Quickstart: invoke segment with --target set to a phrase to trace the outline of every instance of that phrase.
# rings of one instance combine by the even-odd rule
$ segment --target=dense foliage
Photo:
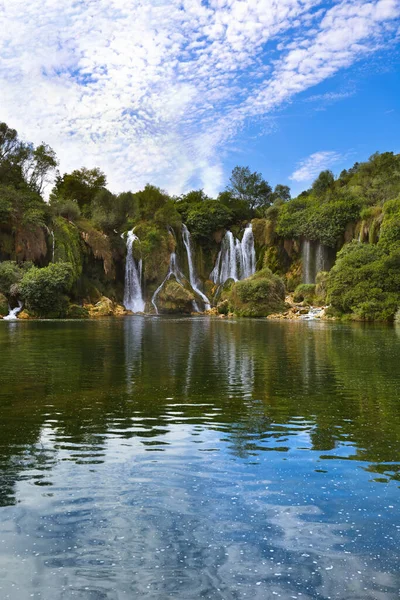
[[[308,190],[292,200],[288,186],[279,184],[273,189],[260,173],[241,166],[234,167],[227,187],[213,199],[200,188],[174,198],[159,187],[148,184],[140,191],[115,194],[107,188],[107,176],[98,168],[82,168],[63,174],[57,172],[57,159],[53,150],[44,143],[37,146],[21,141],[14,129],[0,122],[0,292],[3,312],[6,303],[23,299],[31,313],[41,316],[87,316],[86,303],[93,303],[104,297],[121,302],[123,295],[127,231],[133,228],[139,239],[133,246],[134,259],[142,262],[143,284],[147,301],[166,277],[172,252],[176,252],[185,280],[184,285],[171,279],[158,296],[168,311],[190,311],[193,290],[188,283],[189,268],[182,240],[182,223],[190,230],[194,246],[195,267],[204,290],[221,312],[233,311],[246,316],[264,315],[281,309],[285,291],[295,291],[296,300],[317,303],[330,302],[332,314],[351,318],[392,320],[400,304],[399,276],[400,228],[400,156],[392,153],[374,154],[366,163],[357,163],[337,177],[330,171],[323,171]],[[225,232],[228,228],[241,240],[245,225],[252,220],[257,262],[257,273],[247,280],[229,284],[222,290],[209,279]],[[316,286],[306,287],[301,284],[304,240],[311,240],[313,248],[322,244],[337,261],[330,273],[317,273]],[[43,191],[53,181],[48,203],[44,200]]]
[[[27,309],[37,316],[50,318],[64,317],[68,309],[68,299],[67,294],[71,289],[73,282],[73,269],[69,263],[62,263],[58,264],[51,264],[46,267],[42,268],[33,267],[26,272],[22,278],[20,285],[20,293],[23,300],[25,301]]]

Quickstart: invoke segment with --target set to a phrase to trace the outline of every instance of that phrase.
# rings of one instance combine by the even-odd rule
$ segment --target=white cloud
[[[298,93],[312,87],[393,38],[400,0],[343,1],[324,11],[319,0],[210,0],[207,5],[200,0],[40,0],[14,0],[0,5],[0,118],[19,130],[24,137],[37,143],[43,140],[52,145],[60,158],[62,170],[98,165],[107,172],[112,189],[137,189],[150,180],[174,193],[182,192],[191,180],[198,180],[210,194],[221,188],[223,177],[221,153],[225,145],[249,119],[263,118]]]
[[[308,182],[317,177],[320,172],[329,168],[334,164],[343,159],[342,155],[333,151],[321,151],[312,154],[308,157],[304,159],[298,164],[296,169],[289,178],[290,179],[297,182]]]

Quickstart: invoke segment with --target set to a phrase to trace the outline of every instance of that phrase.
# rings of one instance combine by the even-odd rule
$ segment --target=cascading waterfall
[[[256,257],[254,243],[254,237],[251,223],[246,228],[244,232],[241,244],[241,249],[242,251],[241,255],[243,258],[243,279],[249,277],[255,273],[256,267]]]
[[[335,251],[317,241],[304,240],[302,246],[301,255],[302,253],[303,271],[303,283],[310,284],[315,283],[317,274],[322,271],[329,271],[333,264],[335,259]]]
[[[314,279],[312,275],[312,268],[311,261],[312,263],[311,241],[306,239],[303,243],[302,250],[303,274],[303,283],[309,284],[314,283]]]
[[[157,297],[164,285],[173,275],[177,282],[181,283],[183,278],[183,274],[180,270],[178,266],[176,253],[174,251],[170,256],[169,270],[165,278],[158,288],[157,288],[152,297],[151,302],[154,307],[157,315],[159,314],[156,302]]]
[[[188,262],[189,272],[189,278],[190,284],[193,290],[204,302],[206,311],[210,309],[210,302],[206,295],[199,289],[199,282],[196,273],[193,260],[191,237],[190,233],[186,226],[183,223],[182,228],[182,238],[186,249]],[[196,304],[195,310],[199,312]]]
[[[50,234],[52,238],[52,261],[54,264],[55,256],[55,238],[54,231],[52,230],[50,230]]]
[[[251,223],[246,228],[241,242],[233,236],[232,231],[227,231],[222,241],[220,250],[213,270],[210,275],[210,279],[215,283],[220,285],[224,283],[229,279],[233,279],[235,281],[245,279],[255,273],[256,261],[254,242],[254,238]]]
[[[126,309],[135,312],[143,312],[145,307],[145,301],[144,303],[141,283],[142,279],[142,259],[136,262],[133,256],[132,250],[134,241],[140,239],[135,235],[133,230],[128,232],[126,245],[127,249],[125,276],[124,299],[123,303]]]
[[[18,306],[14,308],[13,309],[9,308],[9,313],[7,316],[3,317],[3,320],[7,320],[12,321],[17,320],[18,316],[17,318],[18,313],[22,310],[23,306],[22,302],[20,301],[18,301]]]

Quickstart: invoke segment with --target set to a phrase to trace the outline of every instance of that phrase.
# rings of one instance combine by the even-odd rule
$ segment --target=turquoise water
[[[0,322],[0,599],[82,600],[159,599],[189,600],[202,598],[231,600],[298,599],[385,600],[399,598],[400,496],[400,330],[388,327],[309,322],[277,323],[260,320],[183,319],[130,317],[89,322]]]

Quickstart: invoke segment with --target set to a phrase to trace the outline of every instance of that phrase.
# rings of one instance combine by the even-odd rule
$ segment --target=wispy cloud
[[[306,98],[304,102],[310,102],[317,103],[320,105],[325,105],[334,103],[353,96],[354,96],[357,90],[353,89],[352,90],[339,92],[329,92],[322,94],[313,95]]]
[[[339,153],[332,151],[321,151],[312,154],[308,157],[304,159],[298,164],[296,169],[289,178],[294,181],[299,182],[309,182],[316,178],[316,177],[322,170],[326,170],[336,163],[343,159],[343,156]]]
[[[288,0],[256,2],[252,0],[142,0],[89,0],[85,2],[70,0],[14,0],[0,6],[0,117],[36,143],[45,140],[53,146],[60,158],[62,170],[98,165],[108,173],[111,186],[115,189],[138,188],[150,180],[177,194],[195,180],[211,194],[222,185],[223,171],[221,152],[224,147],[251,118],[257,122],[299,93],[319,83],[390,41],[394,37],[400,6],[400,0],[343,0],[326,9],[319,0]]]

